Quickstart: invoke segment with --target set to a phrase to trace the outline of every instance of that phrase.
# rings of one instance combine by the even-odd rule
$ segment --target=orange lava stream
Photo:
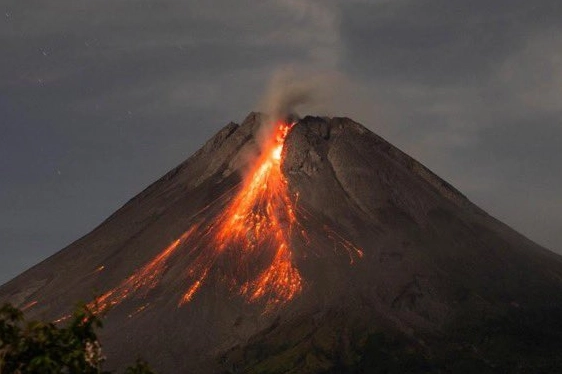
[[[350,258],[350,264],[354,264],[354,257],[359,259],[363,258],[364,254],[362,249],[358,248],[352,243],[344,238],[339,234],[335,231],[329,227],[325,225],[324,229],[328,237],[334,242],[335,250],[337,250],[337,246],[338,244],[346,250]]]
[[[135,292],[141,289],[150,290],[156,286],[166,267],[166,260],[176,251],[180,244],[184,243],[197,228],[197,226],[192,226],[188,231],[183,234],[152,260],[141,268],[135,272],[117,287],[107,292],[88,304],[87,307],[99,313],[105,312],[114,305],[118,304]]]
[[[201,286],[206,278],[209,270],[209,268],[208,268],[203,271],[203,272],[199,279],[194,282],[189,288],[187,292],[185,293],[180,302],[180,305],[184,304],[190,301]]]
[[[269,305],[291,300],[302,288],[302,278],[293,264],[290,246],[291,228],[296,219],[287,184],[281,169],[281,159],[284,141],[293,124],[278,123],[271,140],[265,147],[254,168],[245,178],[241,189],[219,217],[215,238],[218,254],[227,249],[237,247],[243,247],[242,258],[251,256],[255,251],[273,247],[274,251],[271,263],[257,277],[244,282],[239,291],[251,301],[266,297]],[[189,301],[207,276],[208,268],[206,268],[183,297],[182,303]]]
[[[234,290],[251,302],[263,300],[267,310],[290,301],[302,291],[304,281],[294,263],[291,241],[293,234],[301,238],[308,248],[312,240],[297,219],[295,207],[290,195],[287,182],[281,168],[284,142],[293,124],[278,122],[270,139],[264,147],[253,168],[245,176],[235,195],[216,217],[206,218],[194,225],[155,257],[115,287],[88,304],[89,308],[97,312],[104,312],[141,291],[146,294],[158,285],[173,255],[181,248],[186,249],[188,288],[179,301],[179,306],[191,302],[209,278],[213,275],[213,280],[225,282]],[[363,257],[363,251],[325,225],[325,234],[334,242],[334,249],[343,248],[349,256],[351,264],[357,258]],[[229,190],[194,216],[218,204],[224,204],[224,199],[231,195]],[[106,268],[101,265],[92,274],[98,273]],[[131,317],[143,311],[146,307],[140,307]],[[307,214],[298,214],[300,218],[308,221]],[[55,322],[64,321],[69,316],[65,316]]]
[[[262,272],[254,282],[245,284],[243,288],[243,292],[250,295],[250,302],[263,297],[268,293],[272,296],[269,301],[269,305],[285,302],[290,300],[302,290],[302,279],[298,271],[293,265],[291,259],[291,253],[288,247],[283,243],[278,249],[273,262],[266,270]]]

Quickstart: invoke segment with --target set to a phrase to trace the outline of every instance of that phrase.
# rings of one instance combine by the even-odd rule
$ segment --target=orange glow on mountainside
[[[262,148],[261,153],[232,196],[230,191],[207,206],[199,214],[214,207],[221,207],[218,214],[202,218],[150,261],[136,271],[117,286],[87,305],[96,311],[103,312],[131,297],[143,297],[159,284],[166,271],[179,261],[185,265],[186,290],[178,303],[178,307],[191,302],[206,285],[222,283],[232,292],[241,295],[249,302],[263,301],[266,309],[289,302],[303,290],[304,281],[294,262],[292,242],[296,237],[308,247],[311,241],[305,227],[300,223],[296,213],[296,197],[289,193],[288,183],[281,169],[284,142],[293,124],[278,122],[269,140]],[[325,237],[332,241],[335,248],[340,248],[349,254],[351,260],[362,258],[362,251],[333,230],[325,227]],[[98,269],[108,269],[103,264]]]
[[[132,293],[142,289],[147,291],[153,288],[157,285],[159,280],[165,269],[167,260],[188,237],[196,230],[197,226],[193,226],[179,238],[172,243],[151,261],[125,280],[117,287],[107,292],[87,305],[89,308],[98,312],[103,312],[127,298]]]
[[[266,297],[269,305],[291,300],[302,288],[302,280],[298,270],[294,267],[291,256],[290,244],[291,228],[296,221],[295,214],[288,190],[287,182],[281,171],[281,158],[285,139],[293,124],[281,123],[277,124],[274,134],[264,148],[253,169],[244,180],[241,188],[219,218],[215,240],[219,252],[235,246],[241,246],[243,250],[241,257],[247,261],[257,255],[256,251],[263,252],[264,249],[273,247],[275,251],[271,262],[257,277],[246,280],[238,292],[254,300]],[[205,271],[184,296],[182,303],[191,300],[193,288],[197,289],[209,272]]]

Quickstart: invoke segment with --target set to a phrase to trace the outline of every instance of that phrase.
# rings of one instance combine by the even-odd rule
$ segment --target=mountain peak
[[[410,360],[446,371],[459,371],[447,357],[460,357],[474,367],[512,371],[516,366],[554,368],[562,337],[552,326],[562,326],[562,258],[536,245],[483,212],[445,181],[374,133],[349,118],[308,116],[274,121],[263,114],[251,112],[240,125],[230,122],[196,153],[139,194],[90,233],[0,288],[0,300],[32,306],[25,312],[61,322],[79,299],[107,314],[102,342],[111,365],[117,367],[149,352],[152,365],[162,373],[183,371],[218,372],[238,368],[247,372],[328,372],[381,370],[387,360]],[[538,353],[532,344],[524,343],[531,331],[546,342]],[[383,351],[387,355],[381,363],[366,359]],[[490,333],[491,326],[501,326],[501,332]],[[524,356],[527,362],[512,361]]]

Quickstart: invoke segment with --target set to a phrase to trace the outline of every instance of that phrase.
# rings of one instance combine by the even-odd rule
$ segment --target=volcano
[[[0,301],[8,301],[24,309],[29,316],[63,323],[76,303],[82,301],[104,316],[105,327],[100,337],[110,368],[119,368],[141,356],[160,373],[238,373],[447,372],[556,372],[562,370],[562,257],[544,249],[485,213],[449,184],[371,131],[348,118],[307,117],[273,121],[263,114],[252,113],[239,125],[231,122],[206,143],[198,152],[140,193],[90,233],[1,287]]]

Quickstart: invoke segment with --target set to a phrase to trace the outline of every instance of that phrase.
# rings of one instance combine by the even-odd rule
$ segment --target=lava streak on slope
[[[292,236],[297,235],[308,245],[310,241],[304,226],[298,221],[294,204],[281,168],[284,142],[294,123],[278,122],[269,140],[264,146],[252,169],[246,174],[232,198],[225,205],[223,197],[219,198],[204,209],[221,204],[219,215],[201,219],[151,261],[131,275],[120,284],[91,303],[94,310],[103,311],[142,291],[146,294],[157,285],[166,269],[172,255],[185,256],[187,263],[186,276],[188,287],[179,302],[179,306],[190,302],[212,274],[215,282],[223,282],[230,290],[243,296],[250,302],[263,300],[267,309],[290,301],[302,290],[304,281],[293,261]],[[327,237],[333,240],[334,244],[361,257],[362,251],[332,232],[327,232]]]
[[[247,280],[240,277],[246,275],[238,272],[230,279],[232,285],[239,288],[239,292],[254,301],[266,296],[268,305],[291,300],[302,289],[302,280],[298,270],[294,267],[291,257],[290,243],[291,229],[296,222],[295,212],[289,194],[286,180],[281,172],[281,160],[284,142],[290,129],[294,124],[279,122],[275,128],[273,135],[265,146],[253,169],[248,173],[235,197],[219,216],[213,237],[216,247],[216,256],[235,248],[240,249],[233,262],[239,267],[243,267],[253,259],[270,255],[270,264],[255,277],[250,276]],[[209,273],[209,266],[197,266],[201,272],[183,298],[182,303],[188,302]],[[208,261],[208,254],[203,254],[198,260],[204,262]]]

